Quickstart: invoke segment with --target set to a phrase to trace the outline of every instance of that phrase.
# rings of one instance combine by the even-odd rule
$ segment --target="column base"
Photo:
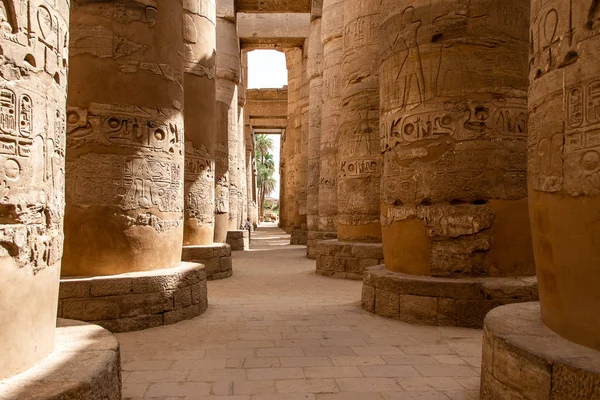
[[[307,258],[314,260],[316,260],[317,256],[317,245],[319,241],[324,240],[332,240],[337,238],[337,232],[331,232],[311,231],[309,230],[307,234],[307,241],[306,245],[307,247]]]
[[[600,399],[600,352],[571,342],[559,336],[544,325],[541,319],[539,302],[499,307],[488,314],[485,319],[483,343],[483,361],[480,398],[484,400],[501,399]]]
[[[306,229],[295,229],[291,231],[290,244],[291,245],[307,245],[307,240],[308,240],[307,236],[308,232]]]
[[[386,270],[382,264],[366,270],[363,282],[362,301],[362,308],[372,313],[414,324],[476,328],[482,328],[485,315],[495,307],[508,304],[534,301],[538,301],[537,277],[519,277],[445,278],[409,275]]]
[[[247,230],[231,230],[227,232],[227,242],[231,247],[231,251],[245,251],[249,250],[250,246],[250,242],[249,233]]]
[[[227,278],[233,275],[231,251],[231,245],[223,243],[215,243],[211,245],[193,246],[183,246],[182,251],[182,261],[203,264],[205,267],[206,280],[215,280]]]
[[[101,326],[112,332],[123,332],[136,331],[174,323],[201,315],[207,308],[207,287],[204,266],[200,264],[182,262],[178,266],[168,269],[131,273],[118,275],[84,278],[62,278],[60,282],[58,312],[59,317],[90,322]]]
[[[50,355],[26,371],[13,377],[0,381],[0,400],[52,400],[56,399],[67,400],[89,399],[94,400],[121,400],[121,376],[119,343],[111,333],[101,327],[77,321],[59,319],[56,331],[55,349]]]
[[[381,264],[383,261],[383,244],[377,243],[341,242],[335,239],[333,240],[323,240],[318,242],[316,248],[316,274],[329,277],[341,279],[362,280],[364,272],[366,268]]]

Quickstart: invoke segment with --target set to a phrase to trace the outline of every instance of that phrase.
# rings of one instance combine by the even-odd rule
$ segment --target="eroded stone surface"
[[[382,151],[384,155],[382,218],[386,268],[403,273],[438,276],[493,276],[532,275],[534,271],[527,212],[526,163],[527,117],[526,101],[529,3],[520,1],[405,1],[387,0],[382,3],[382,25],[380,35],[381,68],[380,73]]]
[[[215,243],[215,244],[203,246],[183,246],[182,251],[182,261],[197,263],[204,265],[204,269],[207,280],[211,280],[227,278],[233,274],[231,254],[232,247],[228,244]]]
[[[90,322],[101,326],[112,332],[124,332],[140,330],[171,324],[200,315],[207,309],[207,296],[205,267],[200,264],[185,262],[178,266],[168,269],[89,278],[61,278],[58,312],[58,317]]]
[[[40,400],[61,399],[120,400],[122,396],[122,386],[119,343],[112,334],[99,326],[88,324],[78,321],[59,319],[56,331],[56,348],[50,355],[25,372],[5,380],[0,380],[0,400]]]
[[[600,251],[594,240],[598,233],[597,214],[599,190],[597,178],[600,167],[600,150],[593,138],[600,126],[600,117],[597,94],[600,89],[600,74],[596,55],[600,46],[600,8],[597,1],[570,2],[565,0],[546,2],[534,0],[532,4],[529,109],[529,202],[542,308],[542,316],[545,324],[567,339],[600,350],[600,321],[593,316],[600,303],[597,295],[600,278],[597,268]]]
[[[341,279],[345,279],[362,280],[366,268],[372,267],[383,263],[383,249],[382,244],[377,243],[344,242],[336,240],[322,240],[317,243],[315,251],[316,257],[316,273],[320,275]]]
[[[63,247],[65,129],[67,121],[66,100],[68,53],[69,1],[5,1],[0,4],[0,247],[0,267],[3,273],[0,295],[0,380],[25,370],[53,351],[57,286]]]
[[[338,137],[338,185],[338,238],[343,241],[377,242],[381,240],[380,207],[380,183],[382,164],[382,158],[379,149],[380,136],[378,132],[379,124],[379,46],[380,8],[381,0],[345,0],[343,4],[344,42],[340,81],[341,88],[340,97],[341,104]]]
[[[515,398],[538,399],[600,399],[600,367],[598,363],[600,356],[598,351],[571,342],[560,337],[545,326],[541,320],[539,303],[526,303],[497,308],[487,315],[485,321],[483,347],[483,361],[481,391],[481,399]]]
[[[166,0],[159,0],[148,4],[134,0],[122,6],[114,2],[76,2],[71,8],[69,90],[68,112],[66,117],[67,139],[65,234],[65,255],[62,268],[63,275],[91,276],[167,268],[177,265],[183,236],[184,137],[183,132],[183,39],[182,35],[183,11],[182,6],[173,6]],[[111,75],[110,82],[97,77]]]
[[[411,323],[431,325],[481,328],[486,314],[493,308],[512,303],[538,301],[537,279],[533,277],[481,278],[445,278],[409,275],[390,271],[380,265],[365,269],[364,276],[362,302],[363,309],[377,314]]]
[[[215,138],[216,71],[215,67],[216,55],[216,6],[214,0],[184,2],[184,14],[183,18],[185,69],[184,81],[185,101],[186,108],[193,111],[184,114],[185,132],[184,205],[184,245],[207,245],[213,243],[214,235],[214,197],[215,183],[214,179],[215,167],[214,155],[216,143]]]

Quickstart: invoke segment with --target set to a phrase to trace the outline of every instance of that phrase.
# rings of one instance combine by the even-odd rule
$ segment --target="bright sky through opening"
[[[248,53],[248,68],[249,72],[248,83],[248,89],[273,88],[280,88],[287,85],[288,76],[285,57],[285,53],[274,50],[256,50]]]

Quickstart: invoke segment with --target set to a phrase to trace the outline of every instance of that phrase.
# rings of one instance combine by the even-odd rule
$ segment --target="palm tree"
[[[276,181],[273,176],[275,172],[275,164],[273,155],[269,153],[269,150],[273,148],[273,144],[271,140],[264,135],[256,135],[256,154],[257,176],[257,182],[259,193],[259,214],[262,218],[264,214],[264,203],[266,196],[274,190],[276,186]]]

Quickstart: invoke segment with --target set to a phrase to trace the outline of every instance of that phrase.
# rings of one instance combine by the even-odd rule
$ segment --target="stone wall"
[[[146,272],[137,272],[112,276],[85,278],[61,278],[58,309],[58,317],[90,322],[101,326],[112,332],[124,332],[140,330],[174,323],[201,315],[207,308],[207,289],[204,265],[183,262],[180,267]]]
[[[373,243],[359,243],[341,242],[337,240],[322,240],[318,244],[315,250],[316,256],[316,273],[320,275],[334,278],[343,279],[362,280],[366,268],[382,264],[383,262],[383,249],[381,244]]]

